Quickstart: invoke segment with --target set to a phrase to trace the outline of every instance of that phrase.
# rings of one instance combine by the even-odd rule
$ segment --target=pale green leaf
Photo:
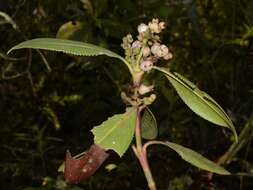
[[[19,44],[13,47],[9,50],[7,54],[14,50],[27,48],[38,49],[48,50],[66,53],[81,56],[89,56],[108,55],[106,56],[117,58],[121,60],[126,64],[128,68],[132,75],[132,69],[128,62],[122,57],[119,55],[111,51],[96,45],[91,44],[78,41],[69,40],[52,38],[36,38],[38,39],[34,39],[22,42]]]
[[[142,136],[144,139],[148,139],[149,140],[154,139],[156,138],[158,133],[157,124],[155,117],[149,108],[147,107],[144,112],[142,116],[141,124],[142,126]]]
[[[59,166],[57,171],[60,172],[64,172],[65,166],[65,162],[61,162],[63,163]]]
[[[211,161],[204,157],[200,154],[188,148],[184,147],[181,145],[175,143],[169,142],[151,141],[152,143],[149,144],[159,144],[164,145],[169,147],[175,151],[180,155],[182,159],[191,164],[201,169],[215,173],[223,175],[230,175],[230,172],[229,172],[225,169],[219,165]]]
[[[48,38],[36,38],[38,39],[34,39],[22,42],[19,44],[10,49],[8,52],[9,53],[14,50],[27,48],[48,50],[61,52],[70,54],[82,56],[89,56],[106,55],[110,57],[114,57],[116,58],[123,59],[122,57],[115,53],[111,51],[101,47],[91,44],[78,41],[68,40],[64,39]]]
[[[118,114],[113,116],[107,120],[105,121],[100,125],[93,128],[92,131],[94,138],[95,144],[99,145],[101,147],[106,150],[110,149],[115,151],[120,156],[122,156],[128,148],[133,138],[134,134],[136,120],[137,112],[135,108],[128,108],[126,112],[123,114]]]
[[[63,39],[73,39],[73,37],[78,37],[78,39],[82,36],[84,36],[83,32],[82,34],[83,23],[78,21],[73,22],[71,21],[70,21],[66,23],[61,26],[58,30],[56,36],[56,38]]]
[[[107,165],[106,164],[105,169],[109,172],[110,172],[118,167],[117,166],[117,165],[112,163]]]
[[[156,69],[164,73],[175,89],[180,97],[189,108],[198,115],[203,118],[217,125],[229,128],[233,133],[236,141],[238,139],[236,131],[233,124],[231,120],[225,112],[217,102],[207,94],[199,89],[198,90],[197,86],[181,75],[177,73],[172,74],[172,73],[165,69],[156,67],[155,69]]]

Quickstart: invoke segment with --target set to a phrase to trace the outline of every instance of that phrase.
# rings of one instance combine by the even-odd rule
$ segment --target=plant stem
[[[238,138],[238,142],[234,142],[230,147],[228,151],[219,159],[219,164],[229,164],[231,161],[240,150],[248,143],[249,143],[252,138],[253,134],[253,114],[252,114],[245,125],[244,126]]]
[[[138,107],[137,110],[137,115],[135,132],[136,146],[136,147],[134,146],[132,147],[136,156],[138,159],[140,163],[146,178],[147,182],[148,182],[148,186],[150,190],[157,190],[156,185],[153,178],[149,165],[147,158],[146,148],[145,150],[142,145],[141,128],[141,112],[143,109],[143,107]]]

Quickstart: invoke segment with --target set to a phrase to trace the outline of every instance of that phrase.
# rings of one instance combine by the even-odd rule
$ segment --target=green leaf
[[[236,141],[238,139],[236,131],[234,126],[231,120],[225,112],[217,102],[207,94],[199,89],[198,90],[197,86],[181,75],[177,73],[172,74],[172,73],[165,69],[156,67],[154,68],[164,73],[175,89],[180,97],[189,108],[198,115],[203,118],[217,125],[229,128],[232,131]]]
[[[65,166],[65,162],[61,162],[63,163],[58,167],[57,172],[60,172],[64,173]]]
[[[110,57],[121,59],[127,66],[132,75],[132,69],[128,62],[122,57],[119,55],[111,51],[101,47],[91,44],[78,41],[69,40],[52,38],[36,38],[38,39],[34,39],[26,41],[25,41],[11,48],[7,53],[8,54],[12,51],[14,50],[27,48],[38,49],[48,50],[66,53],[81,56],[91,56],[106,55]]]
[[[81,36],[84,36],[83,32],[82,34],[83,23],[79,22],[80,21],[76,21],[74,22],[70,21],[66,23],[61,26],[57,32],[56,37],[56,38],[63,39],[75,39],[72,37],[78,36],[78,38],[79,40]]]
[[[8,51],[8,53],[9,53],[14,50],[21,49],[25,48],[40,49],[55,51],[82,56],[90,56],[105,55],[116,58],[123,59],[122,57],[115,53],[111,51],[101,47],[91,44],[77,41],[61,39],[51,38],[36,38],[38,39],[34,39],[26,41],[25,41],[15,46]]]
[[[169,147],[175,151],[180,155],[182,159],[191,164],[201,169],[209,171],[215,173],[223,175],[230,175],[230,172],[229,172],[222,167],[215,163],[209,160],[198,153],[190,149],[178,144],[170,142],[151,141],[150,141],[151,143],[149,144],[159,144],[164,145]]]
[[[119,114],[115,115],[102,123],[102,124],[93,128],[92,131],[95,137],[94,139],[95,143],[101,147],[106,150],[111,149],[115,151],[119,156],[123,156],[123,155],[128,148],[133,138],[134,134],[136,120],[137,112],[135,108],[128,108],[126,112],[123,114]]]
[[[147,107],[144,112],[144,114],[143,114],[141,123],[142,127],[142,136],[144,139],[148,139],[149,140],[154,139],[156,138],[158,133],[157,124],[155,117],[149,108]]]

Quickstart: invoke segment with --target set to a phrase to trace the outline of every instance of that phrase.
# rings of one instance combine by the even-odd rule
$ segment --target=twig
[[[11,24],[14,30],[15,30],[22,34],[23,37],[26,41],[27,39],[27,38],[23,33],[18,26],[9,15],[5,13],[0,11],[0,16],[4,18],[5,22],[2,22],[2,24]],[[45,57],[40,50],[36,49],[36,51],[40,56],[48,71],[48,72],[52,72],[50,71],[52,70]]]
[[[27,75],[27,78],[30,84],[32,91],[33,96],[36,97],[37,97],[36,91],[34,87],[34,83],[32,77],[32,75],[30,71],[32,59],[32,54],[31,49],[29,49],[28,62],[26,71]]]
[[[245,125],[239,136],[238,141],[239,142],[234,142],[230,147],[226,153],[219,159],[218,163],[221,164],[229,164],[236,154],[243,148],[245,144],[251,140],[253,133],[253,114],[252,114],[248,121]]]
[[[8,61],[19,61],[27,59],[24,57],[19,58],[15,58],[7,56],[4,54],[0,52],[0,58],[1,58]]]
[[[18,26],[17,25],[9,15],[1,11],[0,12],[0,16],[3,17],[6,22],[4,23],[7,24],[11,24],[13,28],[13,29],[18,30]]]

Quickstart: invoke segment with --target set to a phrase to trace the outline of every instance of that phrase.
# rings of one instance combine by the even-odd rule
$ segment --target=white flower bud
[[[160,22],[159,25],[160,30],[166,29],[165,28],[165,23],[164,22]]]
[[[149,97],[145,97],[144,96],[143,101],[145,105],[150,105],[151,104],[155,101],[156,97],[156,95],[155,94],[151,94]]]
[[[145,60],[147,61],[143,61],[140,66],[141,70],[144,71],[150,71],[151,70],[153,66],[153,62],[149,60]]]
[[[150,52],[150,48],[146,46],[143,50],[143,55],[144,57],[148,57],[149,56],[151,51]]]
[[[156,23],[151,23],[150,22],[149,27],[152,33],[159,33],[159,25]]]
[[[139,87],[138,91],[140,95],[143,95],[147,93],[152,91],[154,87],[153,85],[149,86],[143,85],[143,84]]]
[[[148,26],[145,24],[143,23],[139,25],[137,29],[139,33],[144,33],[146,30],[147,32]]]
[[[133,38],[131,34],[129,34],[126,36],[128,43],[132,43],[133,42]]]
[[[148,25],[152,33],[160,33],[165,27],[165,23],[164,22],[160,22],[160,24],[158,19],[152,19],[152,22],[148,22],[150,23]]]

